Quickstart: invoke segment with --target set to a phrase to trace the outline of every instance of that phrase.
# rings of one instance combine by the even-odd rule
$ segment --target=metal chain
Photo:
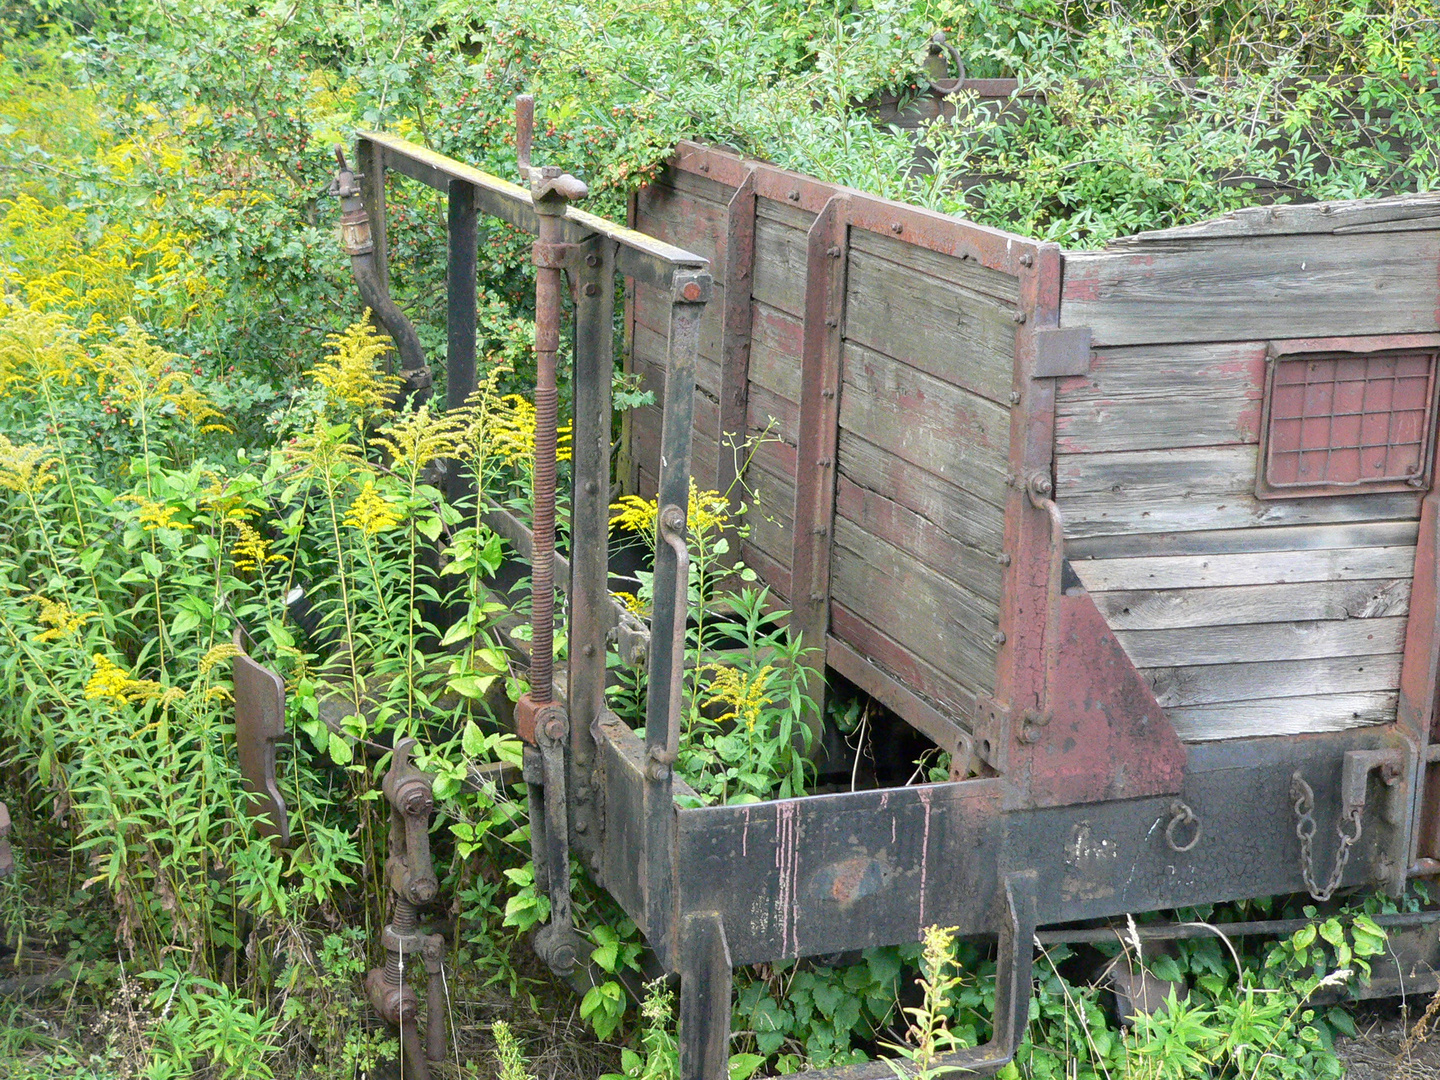
[[[1313,816],[1314,804],[1314,792],[1298,771],[1292,775],[1291,797],[1294,801],[1294,810],[1296,817],[1296,834],[1300,843],[1302,876],[1310,894],[1317,902],[1328,901],[1338,887],[1347,865],[1352,847],[1361,837],[1363,807],[1356,807],[1338,822],[1336,829],[1339,840],[1335,863],[1325,887],[1321,889],[1316,883],[1313,871],[1312,840],[1318,828]],[[1346,821],[1353,825],[1353,832],[1347,835],[1345,828]]]

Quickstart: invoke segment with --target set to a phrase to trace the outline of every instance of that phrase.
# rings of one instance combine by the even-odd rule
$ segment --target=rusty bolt
[[[1028,745],[1032,745],[1040,741],[1042,734],[1040,729],[1027,723],[1022,728],[1017,737],[1019,742]]]
[[[835,396],[835,391],[832,389],[824,389],[821,393],[822,398],[829,399],[833,399]]]
[[[684,285],[682,292],[682,296],[686,301],[695,302],[699,300],[702,294],[701,286],[696,282],[692,281]]]
[[[824,594],[817,592],[812,592],[809,599],[813,603],[821,603],[824,599]]]
[[[842,253],[842,250],[837,244],[828,249],[827,254],[832,258],[839,258]]]
[[[646,774],[649,779],[653,781],[662,781],[668,778],[670,774],[670,767],[662,763],[655,762],[648,765],[646,769]]]
[[[601,261],[600,256],[592,253],[585,257],[586,265],[592,268],[598,267]]]
[[[1022,399],[1022,394],[1018,391],[1012,391],[1009,395],[1009,400],[1011,404],[1019,404]]]
[[[797,189],[789,192],[787,198],[793,202],[800,202],[801,192]]]
[[[892,222],[890,227],[892,232],[898,235],[902,233],[904,226],[900,221]]]
[[[825,320],[828,328],[838,328],[838,319],[834,317],[830,317]]]
[[[584,295],[591,297],[598,295],[599,289],[594,283],[587,283],[584,287]]]
[[[565,725],[563,721],[559,719],[553,719],[546,724],[545,731],[546,735],[552,740],[559,741],[565,737]]]
[[[699,170],[704,173],[708,173],[710,171],[710,167],[709,163],[701,163],[699,166]]]
[[[1006,640],[1006,634],[1002,631],[998,631],[992,634],[992,642],[998,645],[1004,644]]]
[[[586,644],[583,648],[583,654],[588,657],[594,656],[595,649],[593,644]]]
[[[995,556],[995,560],[999,565],[1008,567],[1011,563],[1012,559],[1010,554],[1006,552],[1002,552]]]
[[[582,819],[578,819],[575,824],[575,831],[580,834],[588,833],[589,825],[588,821]]]
[[[832,459],[829,457],[822,457],[817,460],[817,465],[828,468],[832,463]]]
[[[1013,321],[1017,324],[1024,324],[1027,319],[1026,313],[1022,311],[1016,311],[1012,316]]]
[[[587,494],[593,495],[598,493],[598,485],[596,481],[592,480],[586,482],[585,486],[585,490]]]
[[[1029,267],[1033,265],[1034,261],[1034,256],[1028,252],[1020,256],[1020,262],[1022,266]]]

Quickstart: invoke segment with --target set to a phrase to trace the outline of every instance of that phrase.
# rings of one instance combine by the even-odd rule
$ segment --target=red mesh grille
[[[1436,350],[1363,355],[1347,354],[1281,358],[1275,362],[1271,380],[1264,477],[1265,486],[1296,495],[1295,489],[1345,489],[1359,486],[1424,487],[1430,465]]]

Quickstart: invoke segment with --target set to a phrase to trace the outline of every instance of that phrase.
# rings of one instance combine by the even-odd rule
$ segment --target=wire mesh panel
[[[1282,356],[1271,364],[1259,495],[1275,498],[1366,490],[1385,491],[1428,487],[1433,451],[1436,349],[1423,350]]]

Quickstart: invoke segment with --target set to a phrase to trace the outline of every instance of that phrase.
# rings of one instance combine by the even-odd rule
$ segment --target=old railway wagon
[[[1237,898],[1384,885],[1440,874],[1440,742],[1433,743],[1437,670],[1436,364],[1440,349],[1440,196],[1260,209],[1078,252],[850,191],[692,143],[632,203],[630,229],[569,206],[585,188],[556,169],[531,168],[521,110],[521,187],[388,135],[361,133],[356,147],[364,182],[341,166],[342,234],[365,299],[395,337],[411,387],[429,384],[419,340],[388,296],[384,194],[387,171],[427,184],[449,196],[449,402],[460,403],[474,380],[476,255],[482,214],[537,235],[537,342],[551,402],[563,273],[574,297],[574,467],[569,560],[549,557],[550,528],[530,528],[495,506],[489,520],[567,592],[569,649],[554,682],[539,643],[516,719],[524,738],[537,878],[553,902],[536,949],[559,972],[585,955],[569,921],[572,851],[637,922],[664,967],[679,974],[683,1080],[725,1078],[733,966],[915,940],[932,923],[998,937],[994,1036],[948,1063],[985,1073],[1008,1061],[1025,1030],[1036,928]],[[691,478],[753,504],[740,555],[768,583],[818,657],[952,756],[952,782],[833,793],[743,806],[680,806],[674,772],[685,610],[685,506]],[[626,362],[656,393],[657,407],[628,414],[628,480],[660,501],[653,612],[648,628],[617,609],[607,589],[615,278],[625,279]],[[237,731],[251,786],[285,836],[273,745],[283,723],[283,685],[246,657],[237,658]],[[428,804],[403,768],[390,779],[393,860],[413,903],[387,950],[413,951]],[[644,738],[606,711],[606,651],[649,656]],[[397,979],[374,988],[383,1015],[414,1025]],[[878,1063],[837,1071],[847,1080],[891,1075]]]
[[[709,258],[716,286],[700,324],[693,433],[696,482],[754,503],[742,551],[827,663],[953,755],[955,784],[802,800],[743,811],[732,827],[681,839],[681,908],[715,913],[734,963],[912,938],[930,922],[1001,931],[1013,974],[1024,970],[1033,925],[1200,902],[1373,883],[1400,890],[1409,877],[1440,873],[1440,746],[1433,746],[1437,668],[1435,418],[1440,325],[1440,195],[1262,208],[1076,252],[826,184],[700,145],[683,143],[667,171],[631,202],[634,227]],[[628,313],[632,370],[663,395],[667,338],[662,295],[637,283]],[[644,409],[631,417],[630,483],[654,491],[661,417]],[[1002,989],[995,1043],[957,1064],[1003,1061],[1024,1021],[1024,977]]]

